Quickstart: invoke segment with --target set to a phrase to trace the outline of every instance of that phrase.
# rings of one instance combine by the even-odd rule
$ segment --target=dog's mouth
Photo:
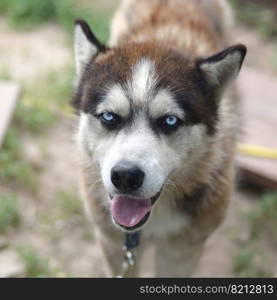
[[[151,209],[153,205],[159,198],[161,191],[154,196],[150,198],[141,198],[124,195],[114,195],[112,198],[110,195],[111,201],[111,212],[113,219],[116,223],[118,225],[124,229],[130,231],[134,230],[140,227],[145,224],[149,217],[151,213]]]

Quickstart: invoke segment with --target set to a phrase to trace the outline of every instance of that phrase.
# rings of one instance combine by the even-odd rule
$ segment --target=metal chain
[[[123,247],[123,251],[125,251],[124,258],[122,265],[122,273],[116,277],[121,278],[122,278],[126,276],[130,270],[130,269],[134,267],[136,263],[135,256],[133,249],[137,247],[139,244],[140,237],[140,233],[139,232],[136,232],[132,233],[127,233],[125,236],[125,242]]]
[[[127,275],[130,270],[130,269],[134,267],[136,262],[134,253],[130,250],[126,250],[124,257],[124,260],[122,264],[122,273],[118,276],[116,277],[123,278]]]

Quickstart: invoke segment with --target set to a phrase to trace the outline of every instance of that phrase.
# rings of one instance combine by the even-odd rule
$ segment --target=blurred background
[[[0,277],[56,277],[99,276],[101,267],[98,249],[95,245],[93,235],[85,219],[78,190],[78,174],[72,136],[75,129],[75,119],[70,104],[74,74],[73,39],[73,21],[77,16],[87,20],[100,40],[104,42],[108,40],[110,19],[117,5],[118,0],[0,0]],[[247,44],[249,52],[246,62],[246,71],[241,75],[239,85],[244,106],[247,139],[242,142],[269,147],[269,149],[257,149],[243,145],[238,158],[238,188],[232,199],[228,216],[225,222],[207,243],[206,251],[200,263],[196,276],[264,277],[269,276],[277,277],[277,178],[276,153],[270,151],[276,142],[274,117],[277,100],[277,2],[273,0],[230,0],[237,17],[235,32],[235,41]],[[266,104],[267,111],[257,117],[260,103]],[[262,126],[267,122],[271,123],[266,127]]]

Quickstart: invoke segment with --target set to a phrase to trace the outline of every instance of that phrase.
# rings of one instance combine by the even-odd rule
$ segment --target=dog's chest
[[[190,221],[190,217],[186,214],[177,209],[172,207],[171,203],[164,201],[159,201],[153,209],[149,220],[145,227],[142,229],[144,236],[149,237],[165,237],[172,234],[175,234],[189,227]],[[165,200],[164,198],[160,200]]]

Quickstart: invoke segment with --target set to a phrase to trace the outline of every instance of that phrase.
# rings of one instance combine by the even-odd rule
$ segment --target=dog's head
[[[91,162],[99,171],[107,196],[106,200],[109,205],[114,223],[124,230],[134,230],[145,224],[150,215],[152,206],[156,202],[172,174],[182,171],[193,172],[193,165],[201,159],[216,132],[218,109],[222,93],[227,85],[235,78],[239,71],[247,49],[241,45],[231,47],[209,58],[193,59],[166,47],[160,47],[150,44],[131,44],[116,48],[107,48],[99,42],[84,21],[78,19],[75,30],[75,51],[77,70],[77,88],[74,102],[80,114],[80,121],[78,133],[78,143]]]

